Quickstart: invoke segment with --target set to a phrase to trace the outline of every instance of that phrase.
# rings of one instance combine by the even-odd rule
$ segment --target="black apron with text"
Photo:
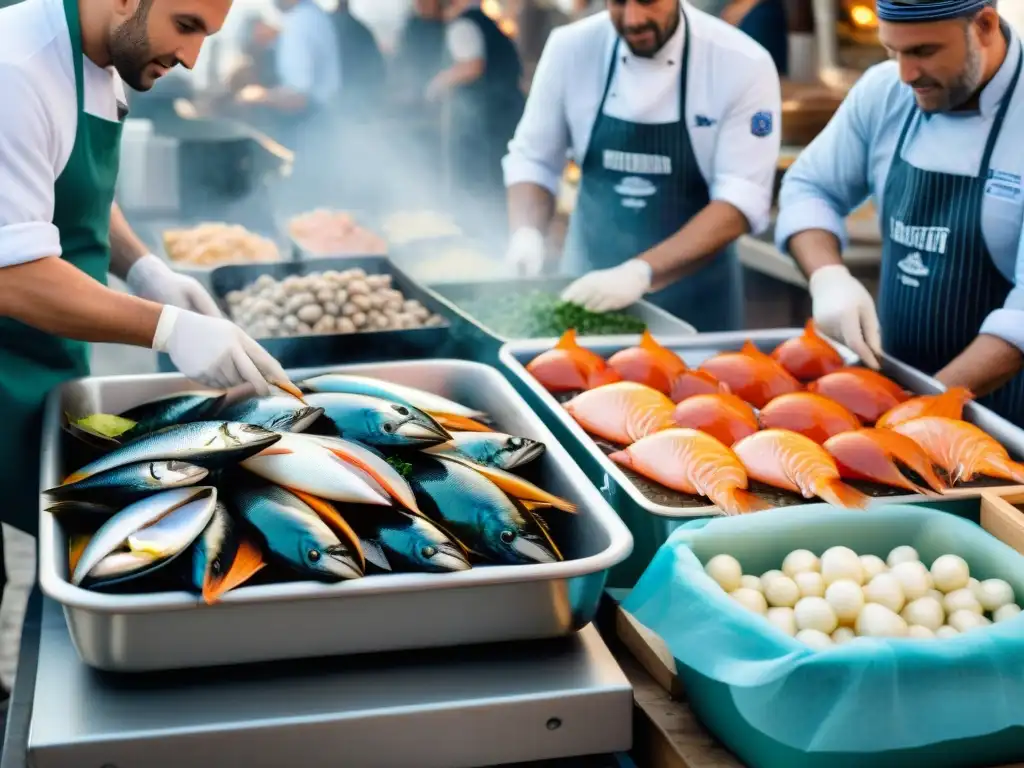
[[[604,115],[604,108],[615,73],[619,42],[616,46],[590,141],[581,168],[581,182],[563,257],[562,271],[574,278],[592,270],[614,267],[634,258],[673,235],[710,203],[710,192],[700,170],[685,123],[687,80],[691,46],[688,23],[685,29],[684,55],[680,76],[679,122],[662,124],[640,124]],[[665,310],[685,320],[702,332],[736,330],[743,328],[743,292],[742,269],[733,247],[728,247],[695,272],[647,298]]]
[[[904,124],[885,185],[882,218],[885,227],[879,305],[884,349],[889,355],[931,375],[942,369],[976,338],[988,314],[1002,307],[1013,285],[996,268],[982,233],[982,211],[992,155],[1021,73],[1023,54],[987,140],[979,175],[974,177],[922,170],[905,161],[901,154],[918,111],[915,106]],[[979,402],[1019,425],[1024,425],[1024,373]]]

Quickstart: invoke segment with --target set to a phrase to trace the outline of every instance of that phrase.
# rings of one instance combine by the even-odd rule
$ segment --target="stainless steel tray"
[[[627,522],[636,540],[633,558],[613,576],[614,585],[618,587],[622,572],[638,577],[655,550],[674,528],[687,519],[720,515],[719,510],[701,498],[676,493],[623,468],[607,459],[612,446],[603,447],[583,430],[553,396],[544,389],[526,370],[525,365],[537,355],[551,348],[553,339],[509,342],[500,351],[500,361],[517,388],[526,398]],[[705,334],[680,337],[658,336],[658,340],[681,355],[694,368],[710,357],[723,351],[738,350],[748,338],[767,353],[784,340],[802,334],[801,328]],[[977,423],[1019,457],[1024,456],[1024,432],[982,407],[973,404],[965,413],[966,418]],[[934,394],[945,389],[936,380],[887,356],[882,357],[882,372],[909,390],[921,394]],[[861,485],[862,489],[881,503],[934,502],[936,498],[907,494],[903,490]],[[588,338],[583,345],[606,357],[637,342],[637,336]],[[808,501],[796,494],[760,487],[757,493],[778,506],[804,505]],[[949,493],[951,498],[977,496],[985,488],[1007,484],[999,481],[980,481]],[[853,351],[839,345],[834,345],[849,363],[859,360]]]
[[[460,350],[476,359],[490,363],[496,362],[501,345],[510,342],[510,338],[484,324],[461,306],[464,302],[490,296],[506,296],[511,292],[525,293],[539,290],[558,294],[571,283],[572,278],[561,278],[519,279],[485,282],[432,284],[429,288],[445,306],[452,319],[452,338]],[[644,321],[653,334],[679,336],[697,333],[693,326],[646,301],[640,301],[622,311]]]
[[[292,373],[296,379],[333,369],[378,377],[435,392],[491,414],[503,430],[543,441],[548,448],[539,468],[542,486],[579,504],[579,514],[552,522],[566,541],[565,563],[484,567],[453,574],[412,574],[373,576],[336,585],[293,583],[239,588],[215,606],[202,605],[195,596],[182,592],[136,595],[101,594],[74,587],[67,580],[67,539],[50,514],[40,511],[39,575],[42,592],[62,604],[75,647],[86,664],[100,669],[125,672],[198,667],[261,661],[552,637],[572,633],[593,620],[609,569],[629,555],[633,541],[627,529],[559,443],[495,368],[459,360],[426,361],[299,370]],[[41,490],[56,485],[68,470],[62,455],[61,420],[63,412],[119,412],[149,399],[190,387],[182,376],[156,375],[73,380],[50,395],[45,412]]]

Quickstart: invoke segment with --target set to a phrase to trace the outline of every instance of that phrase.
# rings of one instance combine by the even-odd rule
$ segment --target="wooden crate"
[[[984,529],[1024,555],[1024,513],[1014,505],[1024,505],[1024,486],[1016,486],[1008,488],[987,490],[981,494],[981,524]]]

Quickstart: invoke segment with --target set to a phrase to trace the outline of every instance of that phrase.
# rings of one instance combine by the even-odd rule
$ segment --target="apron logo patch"
[[[908,248],[929,253],[944,255],[946,251],[950,231],[950,227],[910,226],[890,217],[889,237],[891,241]]]
[[[897,267],[905,274],[915,278],[926,277],[930,274],[930,270],[923,260],[920,252],[913,252],[908,255],[898,262]],[[914,280],[914,286],[918,285],[918,281]]]
[[[614,189],[621,198],[621,203],[624,207],[639,210],[647,207],[647,201],[643,199],[657,194],[657,186],[649,180],[639,177],[632,176],[624,178]]]
[[[672,175],[672,159],[667,156],[626,152],[615,150],[603,150],[603,166],[606,170],[625,174]]]
[[[1021,198],[1022,192],[1022,180],[1020,175],[1007,172],[990,169],[988,173],[985,190],[986,196],[995,197],[1017,203]]]
[[[766,137],[772,134],[773,128],[773,117],[771,111],[761,111],[754,114],[751,121],[751,133],[756,137]]]

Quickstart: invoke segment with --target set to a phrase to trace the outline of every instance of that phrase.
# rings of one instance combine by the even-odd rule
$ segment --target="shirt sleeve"
[[[455,62],[461,63],[485,58],[486,50],[484,37],[478,25],[467,19],[457,19],[449,25],[446,31],[446,42],[449,54]]]
[[[716,141],[710,193],[712,199],[732,204],[745,216],[752,232],[757,235],[768,228],[781,139],[780,129],[781,107],[780,81],[774,63],[766,52],[758,49],[761,58],[743,63],[745,82],[731,105],[724,114]]]
[[[306,16],[287,20],[279,36],[276,47],[276,64],[278,77],[282,86],[296,93],[308,95],[313,91],[316,75],[315,52],[312,44],[313,36],[307,32]]]
[[[0,181],[0,255],[0,267],[7,267],[61,254],[59,231],[53,224],[55,175],[53,145],[55,141],[55,130],[45,108],[43,100],[25,74],[14,67],[0,65],[0,91],[8,104],[16,104],[17,108],[0,109]]]
[[[1015,272],[1014,287],[1010,292],[1002,308],[996,310],[989,314],[982,326],[980,333],[995,336],[1000,338],[1024,352],[1024,235],[1022,235],[1018,250]]]
[[[557,29],[549,38],[537,66],[523,114],[503,162],[504,179],[506,187],[521,183],[532,183],[542,187],[557,195],[563,171],[566,166],[570,135],[566,114],[566,68],[558,49],[560,33]]]

